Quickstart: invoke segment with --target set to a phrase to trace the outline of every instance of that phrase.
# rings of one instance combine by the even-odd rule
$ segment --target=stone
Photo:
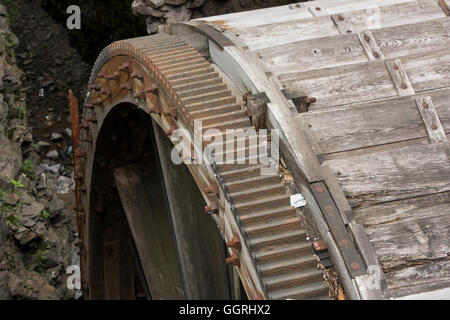
[[[74,180],[70,178],[63,176],[59,176],[56,183],[56,193],[59,194],[65,194],[70,192],[74,190]]]
[[[18,145],[12,144],[7,141],[3,141],[3,143],[0,143],[0,189],[8,189],[11,185],[11,180],[15,178],[21,168],[22,158],[21,151]]]
[[[158,9],[152,7],[147,5],[143,0],[134,0],[132,4],[132,9],[133,13],[138,14],[149,16],[159,17],[163,17],[166,12],[161,10],[162,7]]]
[[[191,9],[201,7],[205,2],[205,0],[189,0],[187,3],[187,8]]]
[[[55,160],[59,160],[59,154],[57,150],[53,150],[49,151],[46,155],[47,158],[51,159],[57,161]]]
[[[11,206],[16,206],[20,198],[21,197],[17,194],[15,193],[7,193],[3,198],[4,203]]]
[[[187,2],[187,0],[164,0],[164,3],[170,5],[179,6]]]
[[[8,284],[7,286],[9,279],[9,275],[10,273],[6,271],[0,271],[0,300],[7,300],[11,299],[11,297],[9,293]]]
[[[17,275],[11,273],[8,282],[8,288],[11,295],[14,299],[20,299],[43,300],[56,300],[58,299],[55,288],[47,283],[40,274],[36,272],[27,271],[23,271]]]
[[[62,200],[56,197],[54,197],[48,204],[48,209],[52,216],[56,216],[56,215],[60,214],[65,207],[65,202]]]
[[[165,17],[167,23],[175,23],[179,22],[188,21],[191,17],[192,13],[185,5],[177,7],[173,7],[167,6],[166,5],[162,7],[163,10],[166,6],[169,11],[164,15],[164,19]]]
[[[39,238],[38,234],[24,227],[18,227],[16,231],[14,233],[14,238],[21,246],[25,246],[32,242],[33,241]]]
[[[164,0],[145,0],[145,3],[150,6],[154,8],[158,8],[162,6],[163,6],[166,1]]]
[[[70,128],[66,128],[64,131],[65,135],[69,138],[72,138],[72,132]]]
[[[38,220],[42,211],[44,210],[45,206],[41,203],[33,200],[31,204],[26,204],[22,205],[18,213],[17,214],[20,220],[24,220],[29,219],[36,221]]]
[[[38,151],[42,151],[50,147],[51,146],[50,143],[49,143],[45,141],[38,141],[36,145],[37,145],[37,147]]]
[[[44,170],[44,172],[46,172],[59,173],[61,166],[61,164],[56,164],[51,166],[45,163],[41,163],[40,166],[40,168]]]
[[[58,133],[55,133],[55,132],[51,134],[51,140],[54,141],[62,139],[63,135],[62,137],[62,134]]]

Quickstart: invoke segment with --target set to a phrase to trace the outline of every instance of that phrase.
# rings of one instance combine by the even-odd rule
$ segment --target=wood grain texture
[[[388,286],[386,292],[385,298],[400,297],[418,293],[441,289],[450,287],[450,261],[438,261],[411,267],[388,273],[386,276]]]
[[[450,213],[450,192],[444,192],[442,193],[432,194],[430,195],[383,203],[366,207],[354,209],[353,213],[356,221],[366,227],[369,227],[407,219],[412,219],[419,218],[423,216],[429,216],[438,213]]]
[[[448,236],[450,233],[450,221],[448,212],[434,213],[417,217],[375,226],[365,230],[366,231],[380,263],[385,270],[396,268],[401,268],[416,263],[421,263],[425,260],[445,259],[450,251],[450,240]]]
[[[325,108],[346,104],[355,103],[397,96],[397,93],[383,61],[375,61],[377,62],[356,64],[317,70],[313,70],[301,73],[292,73],[280,75],[278,80],[289,90],[304,91],[309,96],[314,96],[318,101],[310,106],[310,110]]]
[[[420,54],[409,56],[402,58],[402,63],[407,74],[416,93],[434,89],[442,88],[450,86],[450,53],[448,49],[443,48],[441,51],[432,52],[424,54]]]
[[[274,75],[333,67],[350,64],[361,63],[369,61],[361,44],[356,34],[345,34],[338,37],[333,36],[323,38],[319,41],[315,40],[308,40],[295,42],[283,45],[278,45],[265,49],[258,51],[258,57],[272,73]]]
[[[448,18],[439,19],[412,24],[391,27],[372,31],[374,37],[378,45],[387,59],[394,59],[398,57],[426,52],[432,52],[441,50],[444,47],[450,45],[450,22]]]
[[[304,118],[310,129],[318,141],[321,148],[325,154],[346,151],[408,140],[417,138],[426,137],[427,133],[420,115],[414,102],[411,97],[404,97],[350,106],[345,106],[328,110],[326,109],[322,112],[312,112],[299,115]]]
[[[424,146],[415,146],[379,152],[375,155],[362,155],[341,159],[327,161],[323,163],[329,164],[337,178],[352,208],[362,207],[388,201],[411,198],[450,190],[450,163],[445,153],[436,145],[426,145]]]

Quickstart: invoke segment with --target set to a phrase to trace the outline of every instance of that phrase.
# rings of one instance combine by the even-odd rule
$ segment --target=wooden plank
[[[308,126],[319,143],[322,150],[325,154],[346,151],[397,142],[426,137],[427,133],[422,120],[412,97],[404,97],[350,106],[346,106],[327,110],[301,114]]]
[[[357,208],[353,211],[354,213],[355,221],[367,227],[369,227],[406,219],[410,220],[424,216],[430,216],[436,213],[450,212],[450,192],[444,192],[420,197],[411,198],[404,200],[394,201],[372,205],[367,207]]]
[[[294,24],[289,23],[285,24],[281,23],[263,25],[256,28],[242,28],[234,29],[233,32],[252,51],[275,46],[279,46],[294,42],[305,40],[321,38],[322,37],[327,37],[339,34],[334,24],[328,16],[323,17],[313,18],[298,21]]]
[[[398,95],[383,61],[375,61],[377,62],[356,64],[317,70],[313,70],[301,73],[295,72],[278,76],[279,80],[284,87],[288,90],[300,91],[309,96],[315,97],[318,101],[309,106],[311,110],[346,104],[356,103],[396,96]]]
[[[424,54],[420,54],[409,56],[402,58],[402,63],[407,74],[416,93],[422,92],[428,90],[450,87],[450,53],[447,47],[443,50]]]
[[[442,48],[450,46],[450,20],[446,18],[434,20],[382,29],[372,31],[374,37],[378,45],[381,49],[386,59],[394,59],[402,56],[418,54],[422,54],[425,52],[432,52],[441,50]]]
[[[438,2],[439,4],[446,16],[450,16],[450,1],[448,0],[438,0]]]
[[[323,162],[330,165],[346,196],[353,208],[389,201],[411,198],[450,190],[450,163],[447,157],[437,145],[425,145],[378,152],[375,157],[371,154],[351,157],[343,159],[337,159]]]
[[[107,300],[119,300],[120,298],[119,259],[120,259],[119,252],[119,241],[111,241],[109,242],[105,242],[103,246],[103,261],[104,271],[105,299]]]
[[[139,255],[153,299],[180,299],[184,297],[172,233],[168,210],[165,204],[157,172],[146,166],[132,165],[132,166],[116,169],[114,174],[116,183]]]
[[[407,267],[415,264],[422,263],[427,260],[445,259],[450,251],[450,240],[448,236],[450,233],[450,220],[448,217],[448,212],[434,212],[429,215],[396,221],[371,227],[366,230],[368,236],[380,263],[385,271],[395,268]]]
[[[415,101],[418,109],[423,119],[431,143],[440,143],[447,142],[447,139],[445,131],[442,125],[438,116],[431,97],[427,96],[421,97],[415,97]]]
[[[399,96],[405,96],[412,95],[415,93],[407,74],[399,58],[394,60],[386,61],[386,67],[388,71],[391,76],[393,82]]]
[[[385,298],[392,298],[405,296],[413,294],[432,291],[450,287],[450,261],[431,261],[428,263],[391,272],[386,275],[388,286]]]
[[[346,34],[336,37],[334,36],[323,38],[319,41],[315,40],[310,40],[300,41],[282,45],[278,45],[258,51],[258,56],[264,65],[275,75],[319,69],[327,67],[335,67],[343,65],[367,62],[368,60],[363,47],[355,34]]]

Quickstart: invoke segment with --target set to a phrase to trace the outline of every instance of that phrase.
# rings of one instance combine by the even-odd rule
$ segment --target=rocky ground
[[[66,288],[66,268],[76,262],[73,258],[76,252],[73,243],[77,235],[71,222],[70,201],[64,202],[63,198],[70,199],[73,188],[73,175],[70,165],[70,157],[63,158],[67,132],[55,132],[41,139],[32,133],[43,135],[57,128],[67,128],[67,122],[59,126],[48,126],[52,130],[42,130],[41,124],[45,127],[47,122],[35,117],[41,113],[38,94],[29,94],[36,91],[40,83],[47,92],[51,92],[51,86],[56,84],[59,80],[53,73],[48,62],[56,58],[50,54],[44,55],[36,50],[36,42],[23,43],[10,30],[9,23],[19,18],[16,1],[1,0],[0,9],[0,207],[0,299],[70,299],[74,297],[74,292]],[[37,74],[29,71],[26,75],[17,65],[18,54],[23,55],[20,59],[24,61],[25,70],[35,62],[43,67]],[[56,111],[54,117],[46,120],[63,122]],[[27,29],[31,36],[36,34],[32,25]],[[47,99],[50,106],[58,101]],[[51,115],[52,111],[45,109],[45,115]],[[46,87],[41,84],[48,80]],[[70,74],[60,76],[70,78]],[[59,59],[67,59],[63,55]]]

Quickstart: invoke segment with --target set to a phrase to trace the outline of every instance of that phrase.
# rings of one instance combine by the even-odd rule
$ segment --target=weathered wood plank
[[[291,25],[291,23],[285,24],[276,23],[274,24],[269,24],[255,28],[241,28],[233,30],[234,34],[249,47],[250,50],[256,50],[275,46],[279,46],[299,41],[313,39],[317,42],[317,38],[327,37],[340,34],[328,15],[323,17],[313,18],[301,20],[296,23]]]
[[[368,236],[380,263],[385,271],[394,268],[399,268],[413,264],[421,263],[425,260],[442,259],[447,258],[448,252],[450,252],[450,240],[448,236],[450,233],[450,225],[449,212],[435,212],[427,216],[423,216],[392,222],[371,227],[366,230]]]
[[[449,50],[443,48],[443,50],[424,54],[420,54],[409,56],[402,58],[402,62],[406,72],[416,93],[434,89],[442,88],[450,86],[450,54]]]
[[[450,22],[448,18],[445,18],[418,23],[392,27],[372,31],[374,37],[378,45],[381,49],[386,59],[394,59],[403,56],[417,54],[422,54],[425,52],[432,52],[441,50],[444,47],[450,45]]]
[[[341,13],[342,14],[337,14],[331,15],[331,18],[335,25],[339,33],[344,34],[352,33],[356,31],[355,30],[353,26],[349,20],[347,18],[345,14]]]
[[[361,63],[369,61],[361,44],[356,34],[346,34],[336,37],[334,36],[323,38],[319,41],[315,40],[307,40],[283,45],[279,45],[258,51],[258,56],[260,59],[274,75],[312,70],[349,64]]]
[[[343,159],[337,159],[323,162],[330,165],[352,207],[361,207],[382,202],[411,198],[450,190],[450,162],[438,145],[426,145],[378,152],[375,157],[373,154],[356,156]]]
[[[120,281],[119,277],[120,273],[119,266],[119,241],[111,241],[109,242],[105,242],[103,246],[103,261],[104,271],[105,299],[107,300],[120,300]]]
[[[415,101],[418,109],[422,117],[431,142],[432,143],[440,143],[447,142],[447,138],[443,127],[438,116],[431,97],[427,96],[417,97],[416,96]]]
[[[446,288],[450,287],[450,261],[440,261],[432,262],[417,266],[411,267],[388,273],[386,275],[388,286],[386,292],[386,298],[406,296],[413,294]]]
[[[279,80],[287,90],[301,91],[308,95],[316,98],[317,102],[309,106],[311,110],[323,108],[328,108],[332,106],[355,103],[397,96],[397,93],[383,61],[375,61],[377,62],[356,64],[310,71],[299,73],[296,72],[280,75]]]
[[[388,202],[361,208],[357,208],[353,211],[355,219],[358,223],[368,227],[384,224],[396,221],[400,221],[406,219],[410,220],[424,216],[430,216],[437,213],[450,213],[450,192],[444,192],[435,194],[403,200]]]
[[[117,168],[114,173],[116,183],[133,236],[143,269],[145,273],[153,299],[180,299],[184,297],[177,259],[169,217],[160,185],[160,181],[155,170],[144,166],[135,165],[124,168]]]
[[[363,46],[370,61],[381,60],[385,58],[381,50],[377,44],[375,40],[371,31],[365,31],[358,34],[358,37],[362,45]]]
[[[305,113],[298,116],[304,118],[310,129],[318,141],[322,151],[326,154],[351,150],[419,138],[428,136],[415,103],[411,97],[404,97],[362,104],[357,106],[347,106],[337,109],[327,110],[320,112]]]

